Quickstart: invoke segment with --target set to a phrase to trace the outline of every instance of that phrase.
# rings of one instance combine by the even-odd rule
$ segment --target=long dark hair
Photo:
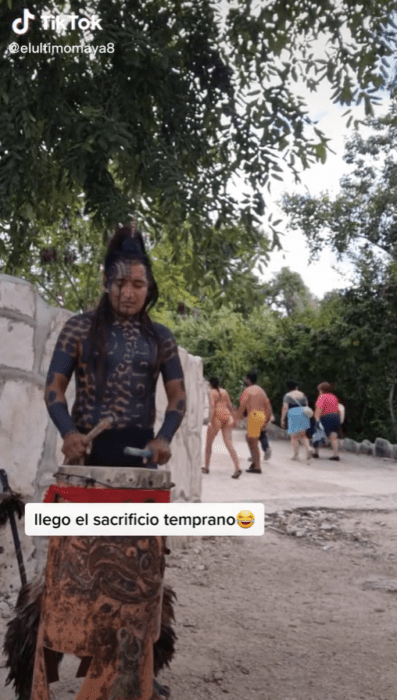
[[[138,315],[141,326],[142,334],[149,339],[153,339],[158,346],[159,340],[153,323],[148,315],[148,311],[153,307],[158,298],[158,288],[151,269],[150,261],[146,254],[145,247],[142,235],[134,226],[118,226],[108,245],[108,250],[105,259],[105,283],[110,280],[115,263],[121,260],[131,263],[142,264],[145,268],[148,281],[148,293],[144,304]],[[98,390],[102,394],[107,368],[107,361],[106,356],[109,327],[115,318],[108,293],[104,292],[95,310],[88,338],[89,346],[88,366],[96,374]]]
[[[220,394],[219,384],[220,386],[220,381],[218,377],[211,377],[209,381],[211,388],[216,389]]]

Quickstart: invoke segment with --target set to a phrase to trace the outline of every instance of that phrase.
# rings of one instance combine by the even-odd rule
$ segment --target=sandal
[[[261,474],[262,472],[262,470],[260,468],[259,470],[252,467],[250,467],[244,471],[248,472],[246,473],[250,473]]]
[[[207,474],[209,473],[209,469],[208,469],[204,467],[201,469],[202,473]]]
[[[235,479],[240,478],[238,477],[242,474],[242,470],[240,469],[236,469],[231,478]]]

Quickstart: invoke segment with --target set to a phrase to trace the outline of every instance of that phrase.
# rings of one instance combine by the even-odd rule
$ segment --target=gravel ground
[[[231,700],[394,700],[397,681],[396,649],[397,635],[397,574],[396,570],[397,515],[395,511],[299,508],[276,511],[267,517],[265,535],[259,538],[188,538],[169,555],[166,578],[179,594],[176,608],[178,644],[172,668],[163,672],[160,680],[171,687],[173,700],[215,700],[226,696]],[[79,684],[74,677],[77,660],[67,656],[61,667],[61,682],[52,686],[51,700],[65,700],[75,697]],[[12,613],[13,597],[0,597],[0,634],[4,634],[6,623]],[[1,700],[14,700],[14,693],[9,688],[1,691]],[[0,688],[4,685],[6,674],[3,660],[0,665]]]

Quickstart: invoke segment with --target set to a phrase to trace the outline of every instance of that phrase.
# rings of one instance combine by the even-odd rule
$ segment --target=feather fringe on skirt
[[[4,645],[4,652],[7,660],[6,665],[10,670],[6,681],[6,685],[13,683],[18,700],[29,700],[31,692],[36,645],[40,616],[41,603],[44,589],[44,574],[21,588],[17,600],[14,617],[8,622]],[[163,667],[169,665],[174,655],[175,649],[176,634],[172,626],[174,619],[174,600],[177,594],[169,587],[164,587],[160,638],[154,645],[154,675],[158,674]],[[58,662],[62,659],[63,654],[59,653]]]

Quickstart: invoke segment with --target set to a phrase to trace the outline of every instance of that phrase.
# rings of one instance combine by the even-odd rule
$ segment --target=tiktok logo
[[[84,32],[88,30],[102,30],[101,19],[98,15],[84,16],[80,16],[74,13],[66,15],[60,14],[53,15],[47,12],[43,12],[39,17],[45,30],[49,29],[59,34],[69,30],[73,30],[78,29]],[[28,32],[29,28],[29,20],[36,19],[35,15],[31,14],[29,10],[25,8],[23,11],[23,17],[18,18],[12,22],[12,29],[17,35],[22,35]]]
[[[28,9],[25,8],[23,11],[23,18],[18,18],[12,22],[12,29],[16,34],[21,35],[26,34],[29,29],[29,20],[34,20],[36,15],[31,14]],[[20,28],[21,23],[22,27]]]

